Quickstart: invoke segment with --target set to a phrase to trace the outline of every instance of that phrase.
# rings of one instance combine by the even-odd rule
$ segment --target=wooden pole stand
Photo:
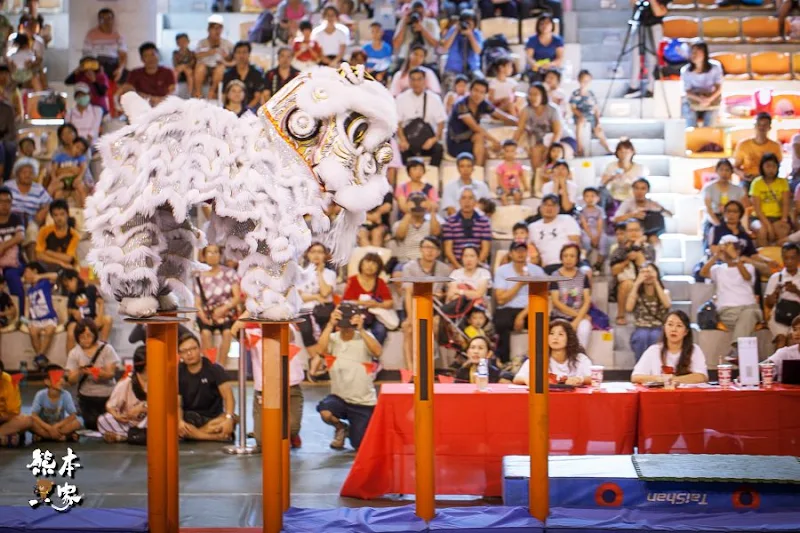
[[[453,280],[448,277],[422,276],[424,277],[411,277],[391,278],[392,282],[413,284],[412,308],[412,341],[415,369],[414,389],[415,439],[415,474],[416,478],[415,501],[417,516],[427,521],[433,520],[435,513],[435,481],[434,410],[433,402],[434,390],[434,352],[433,303],[433,287],[435,283],[447,283]]]
[[[566,278],[553,276],[521,276],[508,278],[508,281],[526,284],[528,288],[529,382],[529,444],[530,466],[529,489],[529,509],[532,516],[543,522],[547,519],[549,512],[549,346],[547,341],[549,334],[549,283],[566,280]]]

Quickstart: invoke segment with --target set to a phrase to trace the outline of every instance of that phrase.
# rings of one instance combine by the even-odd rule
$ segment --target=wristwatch
[[[234,415],[230,414],[231,413],[226,413],[225,416],[225,418],[229,420],[233,420],[234,419]]]

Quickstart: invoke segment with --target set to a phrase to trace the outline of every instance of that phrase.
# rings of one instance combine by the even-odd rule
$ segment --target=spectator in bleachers
[[[108,76],[101,70],[99,61],[95,57],[87,56],[81,59],[79,65],[65,80],[64,84],[71,85],[84,84],[88,86],[91,106],[99,106],[105,114],[109,110],[108,95],[110,82]]]
[[[244,102],[245,108],[254,108],[266,100],[262,98],[265,88],[265,75],[260,68],[250,63],[250,57],[252,46],[248,41],[239,41],[233,47],[233,58],[234,64],[226,69],[222,81],[223,87],[226,91],[231,81],[237,80],[242,82],[246,91]],[[279,66],[283,70],[285,75],[290,75],[292,69],[291,64],[292,52],[282,48],[278,53]],[[288,80],[272,80],[279,90]]]
[[[420,158],[414,157],[408,159],[406,165],[407,173],[410,180],[397,186],[395,192],[399,211],[401,215],[408,214],[410,210],[415,209],[418,214],[431,212],[435,214],[438,210],[439,202],[439,196],[436,187],[428,183],[424,183],[422,179],[425,173],[425,162]],[[410,197],[415,193],[419,196],[414,199]]]
[[[217,348],[217,361],[224,367],[227,362],[229,349],[232,341],[231,328],[237,317],[241,294],[239,278],[235,270],[231,268],[221,264],[222,251],[218,245],[208,245],[201,251],[200,258],[205,264],[209,266],[209,270],[197,274],[195,278],[195,304],[198,309],[197,322],[201,335],[201,345],[204,352],[215,347],[214,334],[218,332],[221,336],[220,344]]]
[[[447,118],[441,98],[438,94],[426,88],[426,74],[419,66],[408,73],[410,89],[404,91],[396,98],[396,102],[399,125],[397,133],[402,159],[407,162],[409,157],[420,156],[431,156],[431,166],[439,167],[443,157],[444,149],[441,143],[445,122]]]
[[[447,152],[455,158],[464,153],[473,154],[476,164],[482,166],[486,159],[486,143],[493,151],[500,151],[501,147],[500,142],[492,133],[481,125],[481,120],[485,114],[510,126],[517,126],[518,122],[517,118],[494,107],[486,98],[489,86],[485,79],[476,79],[471,82],[468,96],[462,98],[456,102],[449,116],[447,128]]]
[[[779,272],[772,274],[769,279],[765,291],[765,307],[771,310],[768,325],[777,349],[787,345],[793,340],[797,342],[797,339],[790,339],[790,334],[797,330],[795,324],[800,313],[800,272],[797,267],[800,262],[800,246],[795,243],[787,243],[782,246],[782,260],[784,268]]]
[[[451,301],[460,298],[465,298],[478,304],[484,304],[483,300],[491,286],[491,274],[488,269],[480,265],[480,249],[472,245],[468,245],[462,251],[462,267],[451,271],[449,276],[453,281],[448,284],[446,300]]]
[[[393,196],[391,192],[385,195],[381,204],[375,208],[367,212],[366,220],[359,230],[357,237],[358,246],[370,246],[383,247],[386,236],[389,229],[389,216],[393,208]]]
[[[783,369],[783,362],[787,360],[795,360],[800,359],[800,313],[794,317],[791,323],[790,338],[786,346],[780,348],[771,356],[766,360],[775,364],[775,374],[774,378],[776,382],[781,382],[782,378],[781,373]]]
[[[800,131],[792,137],[790,145],[790,153],[792,157],[791,162],[791,167],[792,171],[790,185],[794,194],[798,188],[798,183],[800,183]],[[796,197],[795,201],[800,203],[800,197]],[[800,211],[799,207],[797,211]]]
[[[469,87],[469,81],[467,77],[462,75],[459,75],[454,78],[451,90],[446,93],[444,100],[445,110],[449,116],[451,113],[456,102],[467,95]]]
[[[453,24],[442,39],[441,47],[447,55],[447,60],[444,67],[445,85],[450,85],[447,80],[459,74],[467,76],[473,80],[483,80],[485,76],[481,69],[481,52],[483,44],[483,35],[477,27],[477,19],[472,8],[459,12],[459,20],[457,24]]]
[[[436,212],[436,204],[432,202],[428,196],[421,192],[412,192],[403,201],[407,207],[402,218],[395,223],[392,229],[392,233],[397,244],[394,256],[397,260],[397,266],[400,267],[410,261],[420,258],[420,246],[424,238],[428,236],[439,236],[441,228]]]
[[[292,48],[282,47],[278,51],[278,65],[265,73],[265,84],[261,99],[259,103],[264,103],[298,75],[301,74],[299,70],[292,66],[293,58]]]
[[[245,85],[242,81],[234,79],[226,84],[223,94],[223,108],[235,114],[238,118],[250,111],[246,104],[246,89]]]
[[[115,13],[109,8],[101,8],[98,13],[98,25],[87,32],[83,44],[83,55],[97,58],[98,62],[109,79],[117,83],[122,83],[125,77],[128,57],[128,49],[124,38],[115,27]]]
[[[723,213],[721,223],[712,227],[709,232],[708,239],[710,250],[712,254],[716,254],[718,246],[722,238],[728,235],[732,235],[739,239],[743,255],[750,256],[756,255],[757,251],[754,242],[742,224],[745,213],[745,208],[741,201],[734,200],[730,200],[723,206]]]
[[[683,94],[682,115],[686,120],[686,127],[696,127],[701,120],[704,127],[716,126],[718,112],[721,101],[723,74],[722,65],[717,61],[709,58],[708,45],[702,41],[691,44],[690,62],[681,68],[680,73]]]
[[[60,283],[68,299],[67,306],[69,317],[66,324],[67,338],[67,352],[71,350],[75,345],[74,332],[75,328],[80,321],[87,318],[92,319],[99,329],[99,337],[101,341],[108,342],[113,322],[113,318],[105,313],[105,303],[102,295],[94,284],[85,284],[75,269],[67,268],[60,273]]]
[[[85,138],[90,144],[99,138],[101,125],[104,117],[104,108],[91,104],[91,91],[89,85],[83,82],[75,83],[74,94],[75,106],[69,109],[65,117],[65,121],[74,125],[80,136]]]
[[[212,4],[211,8],[213,12],[218,12],[223,11],[232,12],[234,11],[233,0],[214,0]]]
[[[0,102],[8,104],[12,108],[14,121],[23,119],[22,100],[21,95],[16,83],[11,80],[10,70],[7,64],[0,64]],[[4,137],[8,135],[9,128],[8,124],[11,124],[6,116],[7,111],[4,108],[0,114],[0,126],[3,126],[0,137]],[[13,131],[17,132],[16,126],[14,123]],[[3,180],[7,179],[7,175],[3,175]],[[8,170],[10,171],[10,165]]]
[[[306,71],[321,63],[323,52],[320,45],[312,36],[313,27],[310,21],[300,21],[300,35],[296,38],[292,44],[293,53],[294,55],[292,65],[298,70],[302,72]]]
[[[370,42],[364,46],[364,51],[367,56],[367,72],[373,76],[379,82],[384,83],[388,72],[392,66],[392,59],[393,53],[392,46],[383,39],[384,30],[380,22],[374,21],[370,25]]]
[[[46,355],[52,342],[58,323],[58,318],[52,302],[53,283],[58,276],[54,273],[46,273],[42,265],[37,262],[32,262],[25,265],[23,273],[23,281],[27,287],[25,306],[27,317],[27,326],[35,355],[34,363],[41,371],[50,363]]]
[[[494,62],[496,69],[496,76],[489,80],[489,87],[488,100],[492,105],[513,116],[518,116],[518,111],[516,105],[516,96],[515,89],[517,84],[517,80],[513,78],[514,65],[510,58],[506,57],[501,57]]]
[[[524,178],[524,171],[520,162],[516,159],[517,143],[512,139],[507,139],[502,143],[503,161],[496,169],[497,186],[496,195],[502,205],[514,204],[519,205],[522,200],[523,193],[528,191],[529,187]]]
[[[617,160],[609,163],[602,174],[601,185],[606,188],[612,199],[618,204],[630,198],[632,194],[632,185],[635,180],[641,177],[645,177],[649,175],[649,170],[642,165],[633,161],[636,152],[632,142],[626,138],[621,138],[616,147],[614,154]]]
[[[459,202],[460,208],[458,212],[447,218],[442,227],[442,234],[446,259],[455,269],[462,268],[461,258],[464,247],[471,245],[480,249],[479,262],[485,265],[488,261],[491,247],[492,233],[489,219],[476,210],[477,199],[474,190],[470,187],[463,187],[459,196]]]
[[[573,115],[576,128],[577,154],[580,156],[586,155],[582,142],[583,135],[582,134],[584,124],[589,124],[591,132],[600,142],[607,156],[613,153],[608,144],[608,140],[600,123],[600,111],[596,96],[590,88],[592,80],[592,76],[590,72],[584,69],[579,72],[578,77],[579,87],[572,94],[569,100],[569,104]]]
[[[536,82],[529,87],[527,95],[527,105],[522,109],[518,123],[518,127],[514,135],[514,140],[519,142],[524,133],[527,137],[530,157],[532,168],[538,168],[544,160],[550,143],[563,140],[564,134],[564,127],[561,116],[557,107],[549,102],[546,88],[542,83]]]
[[[287,43],[292,43],[300,30],[300,24],[311,16],[313,9],[309,0],[281,0],[276,9],[274,20],[277,22],[279,39]]]
[[[536,33],[527,39],[525,46],[527,70],[526,76],[530,82],[543,81],[545,72],[550,69],[561,69],[564,53],[564,40],[555,33],[555,23],[553,17],[546,12],[538,18],[536,25]]]
[[[18,214],[12,212],[12,206],[13,196],[11,190],[3,186],[0,190],[0,266],[4,280],[10,294],[17,297],[18,303],[21,307],[24,303],[24,290],[22,282],[23,269],[21,262],[20,247],[23,243],[25,230],[22,217]]]
[[[552,282],[549,287],[552,305],[551,312],[551,318],[569,321],[576,332],[581,345],[588,346],[592,328],[591,318],[588,313],[591,306],[591,280],[579,267],[579,262],[581,258],[581,251],[578,244],[571,242],[562,247],[560,253],[560,267],[551,274],[569,279],[562,281]]]
[[[578,188],[572,177],[568,163],[564,159],[554,162],[552,169],[552,179],[542,186],[542,196],[555,195],[559,198],[559,214],[574,215],[578,194]]]
[[[89,143],[84,137],[78,137],[69,146],[53,155],[50,172],[51,178],[46,192],[54,199],[66,200],[70,198],[74,199],[78,207],[83,207],[88,193],[88,189],[91,184],[87,184],[88,159],[87,154]]]
[[[630,218],[635,218],[639,220],[650,244],[654,246],[658,245],[658,238],[664,231],[663,216],[674,216],[671,212],[658,203],[647,198],[650,188],[650,182],[645,178],[637,178],[632,185],[632,196],[620,204],[615,213],[614,222],[619,224]]]
[[[343,449],[348,436],[354,449],[358,449],[366,432],[377,401],[377,397],[371,373],[365,371],[364,364],[371,363],[382,355],[382,343],[378,340],[365,328],[363,314],[357,313],[344,317],[338,307],[333,313],[330,321],[320,336],[320,345],[323,351],[335,357],[335,363],[329,370],[331,381],[331,393],[316,406],[323,422],[335,428],[335,435],[330,444],[331,448],[337,450]],[[342,421],[347,419],[349,426]]]
[[[8,19],[3,13],[0,13],[0,57],[6,57],[6,51],[7,41],[9,37],[14,31],[14,27]],[[4,6],[5,0],[0,0],[0,11],[4,11]]]
[[[406,263],[402,269],[402,277],[408,278],[430,276],[449,276],[453,270],[451,266],[439,261],[441,253],[441,242],[437,236],[429,235],[422,238],[419,244],[419,257]],[[413,284],[409,283],[402,284],[405,319],[402,324],[405,369],[413,369],[412,349],[413,345],[412,333],[413,289]],[[439,303],[444,301],[446,294],[447,286],[443,283],[435,283],[433,287],[433,295]],[[438,331],[438,316],[434,318],[433,331]]]
[[[757,242],[761,246],[773,245],[785,238],[791,233],[792,226],[791,215],[791,198],[788,180],[778,177],[780,166],[779,158],[774,153],[766,153],[761,157],[760,168],[760,176],[751,182],[749,191],[754,210],[754,214],[759,222]]]
[[[671,299],[660,278],[660,272],[655,264],[646,262],[641,267],[625,303],[626,311],[634,314],[634,324],[635,328],[630,339],[630,345],[637,363],[645,350],[652,345],[657,343],[661,337],[665,319],[671,307]]]
[[[202,355],[199,342],[192,334],[181,336],[178,342],[178,354],[182,360],[178,372],[180,415],[178,431],[179,437],[188,440],[217,441],[228,442],[233,439],[235,426],[238,418],[235,413],[236,404],[231,383],[222,366],[212,362]]]
[[[442,11],[442,16],[448,19],[453,19],[458,17],[460,13],[464,12],[466,10],[475,10],[477,7],[477,0],[443,0],[441,9]]]
[[[510,338],[512,331],[522,331],[525,327],[525,322],[528,312],[528,287],[526,283],[508,281],[508,278],[519,276],[545,276],[544,271],[539,266],[528,263],[528,249],[526,244],[518,241],[512,241],[509,248],[509,255],[511,262],[498,267],[495,271],[493,286],[497,306],[495,312],[494,321],[499,338],[498,339],[496,354],[502,363],[510,362]]]
[[[144,346],[138,346],[133,355],[133,373],[121,379],[113,389],[106,405],[106,412],[99,416],[97,421],[98,429],[106,443],[113,443],[126,442],[132,427],[143,429],[147,427],[147,391],[146,352]]]
[[[647,349],[634,367],[631,378],[632,383],[663,382],[665,374],[671,374],[673,380],[679,383],[702,383],[708,381],[708,374],[705,356],[700,347],[693,343],[693,336],[689,317],[682,311],[673,311],[666,317],[661,340],[658,344],[654,344]]]
[[[772,122],[772,116],[766,112],[760,112],[755,118],[755,137],[740,140],[734,150],[734,172],[740,177],[740,185],[748,192],[753,180],[761,174],[761,165],[762,157],[767,153],[771,153],[776,156],[779,163],[782,159],[782,149],[779,143],[768,138]]]
[[[16,42],[18,37],[23,35],[28,38],[28,45],[34,56],[40,62],[43,60],[46,49],[46,43],[38,33],[39,26],[36,18],[24,13],[20,18],[17,27],[17,31],[8,37],[6,56],[10,58],[19,49],[20,45]]]
[[[319,43],[322,51],[322,55],[320,59],[321,64],[330,66],[334,68],[338,68],[344,58],[345,51],[347,46],[350,42],[350,33],[347,27],[338,23],[340,11],[333,5],[329,4],[324,7],[322,14],[322,23],[314,29],[311,34],[311,39]]]
[[[2,360],[0,360],[0,448],[7,447],[16,447],[20,445],[21,437],[24,437],[24,432],[30,428],[32,423],[30,416],[21,414],[21,396],[19,387],[13,383],[11,376],[6,372]]]
[[[550,194],[543,197],[540,207],[541,219],[529,224],[529,239],[541,253],[542,265],[548,274],[556,270],[560,264],[560,253],[562,248],[571,242],[580,243],[580,227],[572,216],[559,213],[560,201],[557,195]]]
[[[479,4],[481,15],[481,19],[486,19],[494,17],[518,18],[518,8],[516,0],[480,0]]]
[[[649,48],[655,43],[660,43],[663,38],[663,20],[668,10],[667,6],[671,0],[653,0],[646,4],[637,4],[636,0],[630,0],[631,5],[635,7],[641,5],[641,13],[639,17],[639,23],[645,28],[643,33],[636,32],[632,37],[631,72],[629,87],[624,96],[626,98],[635,98],[640,96],[642,80],[644,81],[645,90],[644,98],[652,98],[654,81],[654,73],[657,66],[657,54]],[[644,74],[641,69],[640,47],[639,40],[640,35],[644,37],[646,51],[644,60],[645,64],[646,80],[641,79]]]
[[[569,99],[566,94],[561,88],[561,71],[556,69],[544,70],[544,76],[543,83],[547,91],[549,102],[555,105],[559,111],[562,119],[564,122],[564,127],[568,128],[567,122],[571,109],[569,103]]]
[[[35,246],[40,226],[44,225],[50,204],[52,199],[43,186],[33,180],[38,174],[38,162],[31,158],[20,158],[15,162],[13,171],[14,179],[7,181],[5,186],[13,193],[12,212],[20,215],[24,222],[26,227],[23,247],[28,258],[35,258]]]
[[[154,107],[175,92],[176,84],[175,73],[169,68],[159,65],[160,57],[156,44],[149,42],[145,42],[139,48],[139,55],[144,66],[133,70],[129,74],[125,82],[117,91],[117,97],[129,91],[135,91],[138,95],[146,100]]]
[[[594,269],[597,273],[602,271],[605,259],[608,255],[610,246],[609,237],[605,230],[605,215],[602,209],[597,205],[600,199],[600,195],[598,189],[591,187],[586,187],[583,192],[584,207],[580,210],[579,221],[582,230],[581,237],[581,248],[587,252],[587,260],[593,251],[597,253],[594,264]]]
[[[315,242],[306,250],[305,257],[307,264],[304,270],[304,281],[297,286],[298,293],[303,302],[301,311],[310,313],[313,318],[313,322],[309,319],[298,324],[304,345],[311,351],[317,341],[315,337],[315,325],[321,329],[326,326],[334,307],[333,300],[333,294],[336,283],[336,272],[326,267],[328,252],[323,243]]]
[[[48,272],[57,272],[63,269],[75,269],[78,264],[77,249],[80,237],[76,230],[69,226],[69,209],[66,200],[56,199],[49,205],[49,212],[54,224],[47,225],[41,228],[38,234],[36,249],[36,259],[44,268]]]
[[[616,292],[617,312],[616,325],[627,325],[626,304],[629,295],[632,290],[639,271],[646,262],[655,263],[655,249],[647,242],[641,221],[635,218],[631,218],[625,224],[625,235],[624,240],[616,249],[612,251],[609,259],[613,281],[609,290]]]
[[[31,47],[31,43],[29,37],[24,34],[19,34],[14,40],[14,45],[16,49],[8,58],[8,65],[10,69],[12,79],[22,88],[31,90],[35,92],[41,91],[45,88],[47,84],[43,74],[41,65],[44,58],[36,56]]]
[[[352,302],[367,309],[374,308],[386,310],[393,310],[393,301],[391,292],[385,281],[379,277],[384,268],[384,262],[377,253],[366,253],[358,263],[358,273],[352,276],[348,280],[342,297],[343,301]],[[365,326],[378,341],[382,345],[386,339],[387,333],[386,326],[371,313],[369,312]],[[332,318],[333,326],[337,325],[337,321]],[[325,343],[320,342],[321,346],[325,346]]]
[[[437,18],[439,13],[439,4],[438,0],[424,0],[425,4],[425,15],[428,17]],[[404,17],[412,10],[413,2],[409,0],[400,0],[397,3],[398,6],[396,11],[398,18]]]
[[[204,85],[210,77],[210,85],[208,91],[208,99],[213,100],[217,98],[218,85],[222,82],[226,68],[235,65],[232,56],[234,47],[233,43],[222,37],[224,18],[220,15],[211,15],[208,19],[208,29],[207,37],[198,42],[195,52],[197,62],[195,68],[194,92],[193,97],[201,98]]]
[[[24,0],[23,14],[27,14],[35,19],[37,24],[37,34],[42,38],[46,45],[49,45],[52,39],[52,27],[46,23],[43,16],[39,10],[39,0]]]
[[[411,86],[410,79],[411,71],[420,70],[424,73],[425,88],[439,95],[442,89],[435,70],[430,69],[424,65],[425,55],[425,50],[423,46],[419,44],[412,44],[407,58],[402,64],[402,68],[393,74],[390,90],[393,96],[397,97]]]
[[[17,144],[17,115],[12,103],[3,98],[0,101],[0,175],[5,182],[11,177],[11,172],[16,158]]]
[[[189,95],[194,95],[194,72],[197,60],[193,51],[189,48],[190,40],[186,33],[180,33],[175,36],[177,49],[173,51],[172,58],[172,63],[176,78],[176,83],[186,82]]]
[[[82,427],[81,422],[77,416],[77,410],[70,392],[63,390],[63,368],[58,365],[47,365],[44,381],[45,388],[38,391],[34,397],[31,412],[32,424],[30,430],[33,434],[34,442],[41,441],[66,441],[77,442],[79,437],[76,432]],[[57,374],[59,379],[53,379]]]
[[[592,363],[588,356],[584,353],[585,349],[573,328],[568,321],[559,319],[551,322],[548,338],[549,352],[549,374],[556,383],[564,383],[570,385],[581,385],[591,383],[591,369]],[[513,382],[519,384],[528,385],[530,373],[530,358],[527,358],[514,377]]]
[[[399,69],[400,65],[409,57],[412,45],[421,45],[426,53],[422,63],[429,68],[438,71],[437,47],[440,43],[440,27],[437,19],[426,14],[426,3],[422,0],[412,0],[408,13],[401,17],[395,30],[392,42],[392,48],[396,57],[395,70]]]
[[[733,165],[726,157],[718,161],[715,168],[718,179],[710,182],[704,187],[702,193],[706,209],[706,217],[704,223],[703,233],[705,242],[712,226],[723,224],[723,209],[728,202],[734,200],[742,203],[745,207],[749,206],[748,196],[744,190],[730,181],[733,175]]]
[[[538,250],[534,244],[530,242],[528,225],[524,220],[519,222],[515,223],[512,229],[512,241],[520,243],[525,243],[528,248],[528,262],[534,265],[541,266],[541,258]],[[510,259],[507,255],[503,263],[504,264],[510,262]]]
[[[750,258],[742,255],[741,243],[734,235],[722,237],[716,253],[705,264],[701,270],[700,275],[713,281],[715,285],[716,295],[716,305],[720,320],[732,333],[732,342],[734,353],[739,338],[752,336],[756,325],[762,320],[762,313],[757,303],[757,298],[754,292],[754,283],[756,279],[756,270]]]
[[[476,199],[487,198],[491,196],[488,186],[484,181],[473,179],[473,174],[475,166],[475,159],[469,152],[463,152],[458,154],[456,161],[457,168],[459,175],[459,179],[451,182],[444,186],[441,205],[442,214],[445,216],[451,216],[455,214],[460,203],[461,191],[466,187],[471,188]]]

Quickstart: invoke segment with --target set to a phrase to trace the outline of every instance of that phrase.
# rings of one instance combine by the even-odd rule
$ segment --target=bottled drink
[[[486,391],[488,388],[489,378],[488,367],[488,363],[486,358],[481,358],[478,365],[476,376],[476,383],[478,391]]]

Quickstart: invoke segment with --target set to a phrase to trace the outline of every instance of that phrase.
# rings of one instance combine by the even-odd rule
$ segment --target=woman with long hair
[[[562,247],[560,254],[561,266],[553,275],[567,278],[567,280],[550,283],[551,311],[551,318],[569,321],[576,333],[581,345],[586,346],[588,344],[592,329],[592,324],[588,312],[591,305],[591,281],[578,265],[581,255],[579,244],[569,243]]]
[[[682,311],[671,311],[665,319],[661,341],[645,350],[641,357],[634,367],[631,378],[632,383],[663,382],[665,374],[672,374],[674,381],[689,384],[706,382],[708,378],[707,366],[705,356],[700,347],[693,343],[693,336],[689,317]]]
[[[665,318],[671,306],[671,299],[660,278],[660,272],[657,266],[650,262],[646,262],[641,267],[625,304],[627,311],[634,313],[634,324],[635,328],[631,336],[630,344],[637,362],[648,347],[658,342],[662,335]]]
[[[358,263],[358,273],[349,278],[343,294],[343,300],[355,303],[369,311],[372,308],[391,310],[393,306],[392,294],[386,282],[379,277],[384,267],[384,262],[377,253],[367,253]],[[374,314],[368,312],[365,317],[365,326],[373,335],[380,344],[384,342],[388,333],[387,329]]]
[[[144,346],[139,346],[134,353],[133,360],[133,373],[119,381],[113,390],[106,404],[106,412],[98,417],[97,426],[106,443],[113,443],[126,442],[132,427],[143,429],[147,427],[147,389],[146,352]]]
[[[467,359],[456,373],[455,378],[456,383],[475,383],[479,362],[483,357],[487,360],[489,383],[508,382],[507,380],[501,378],[501,371],[492,361],[494,357],[492,350],[492,344],[490,340],[483,336],[476,336],[469,341],[466,347],[466,353]]]
[[[554,106],[550,105],[546,88],[541,82],[530,84],[527,94],[527,104],[521,111],[517,128],[512,139],[519,144],[523,135],[527,136],[531,166],[535,169],[542,165],[549,146],[544,138],[548,137],[550,143],[561,140],[563,128],[558,109]]]
[[[703,41],[697,41],[691,45],[690,54],[690,62],[681,68],[680,76],[684,93],[682,108],[682,115],[686,120],[686,127],[696,127],[701,120],[704,127],[714,126],[717,121],[718,110],[721,102],[723,71],[721,64],[714,60],[710,59],[708,45]]]
[[[591,370],[592,362],[585,354],[577,335],[570,322],[560,319],[550,321],[550,328],[548,338],[548,344],[550,349],[549,372],[551,381],[573,385],[591,384]],[[529,373],[529,360],[526,360],[520,368],[513,380],[514,383],[528,385]]]
[[[198,310],[197,315],[197,321],[201,334],[201,346],[204,353],[214,347],[214,333],[220,333],[221,341],[217,353],[217,362],[225,368],[232,339],[231,328],[238,315],[241,294],[239,278],[235,270],[221,264],[222,252],[218,245],[208,245],[200,252],[200,259],[211,268],[207,271],[196,273],[195,278],[195,304]]]
[[[401,70],[394,74],[390,88],[392,95],[396,97],[405,90],[409,88],[409,72],[415,68],[420,68],[425,72],[426,88],[438,94],[442,92],[441,86],[435,73],[423,65],[427,54],[425,47],[419,44],[415,44],[410,47],[408,56],[404,62]]]

